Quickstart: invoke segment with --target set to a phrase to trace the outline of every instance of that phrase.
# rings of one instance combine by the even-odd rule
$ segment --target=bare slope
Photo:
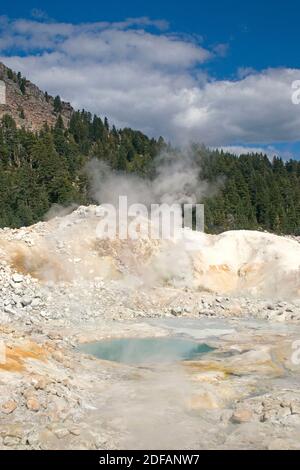
[[[52,96],[47,95],[36,86],[28,80],[25,81],[25,91],[22,93],[16,74],[11,77],[9,70],[4,64],[0,62],[0,80],[5,83],[6,104],[0,104],[0,119],[4,114],[9,114],[16,122],[18,127],[23,127],[35,131],[39,129],[46,123],[50,126],[54,125],[59,114],[54,112],[54,100]],[[73,109],[69,103],[62,102],[61,115],[66,125],[69,122]]]

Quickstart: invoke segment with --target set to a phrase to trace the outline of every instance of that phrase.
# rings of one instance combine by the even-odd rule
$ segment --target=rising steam
[[[140,203],[148,206],[153,203],[179,204],[200,202],[203,197],[215,193],[218,185],[213,185],[201,179],[199,163],[194,153],[188,151],[185,153],[164,153],[158,156],[154,161],[155,171],[155,175],[152,179],[148,179],[118,171],[113,171],[105,162],[93,159],[86,165],[86,170],[90,180],[90,193],[93,199],[100,204],[109,203],[117,206],[119,196],[127,196],[129,204]]]

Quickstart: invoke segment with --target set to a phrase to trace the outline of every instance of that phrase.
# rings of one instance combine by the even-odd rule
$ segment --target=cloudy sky
[[[239,154],[247,149],[262,150],[271,155],[277,153],[286,158],[300,156],[300,105],[292,103],[292,83],[300,78],[299,56],[297,49],[300,34],[298,21],[300,8],[294,0],[255,2],[246,6],[234,0],[222,1],[149,2],[117,1],[111,6],[102,2],[87,0],[82,4],[62,0],[58,7],[47,1],[40,6],[31,0],[24,2],[15,1],[1,9],[0,24],[0,60],[54,95],[59,94],[76,108],[84,108],[102,116],[106,116],[119,127],[130,126],[142,130],[153,137],[161,135],[177,144],[197,141],[212,146],[229,148]]]

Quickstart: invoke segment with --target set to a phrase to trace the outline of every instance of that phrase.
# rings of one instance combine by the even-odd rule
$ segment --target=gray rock
[[[34,308],[38,307],[40,304],[40,299],[38,298],[34,298],[31,302],[31,307]]]
[[[19,283],[23,282],[24,279],[22,275],[17,273],[15,273],[14,275],[13,273],[12,279],[14,283]]]
[[[54,433],[58,439],[62,439],[68,436],[69,434],[69,430],[65,428],[58,428],[53,431]]]
[[[9,305],[4,307],[4,312],[9,314],[14,315],[16,314],[16,311]]]
[[[4,446],[13,447],[17,446],[20,442],[20,438],[21,437],[8,435],[3,438],[3,442]]]
[[[29,297],[24,297],[21,299],[21,303],[23,307],[29,306],[32,302],[32,299]]]

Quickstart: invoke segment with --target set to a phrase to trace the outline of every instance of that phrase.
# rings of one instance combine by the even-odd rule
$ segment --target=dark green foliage
[[[11,70],[13,69],[7,68],[7,78],[11,80],[14,80],[15,75],[13,71]]]
[[[54,109],[54,112],[57,113],[61,113],[62,111],[62,104],[60,96],[57,95],[54,99],[53,105]]]
[[[24,78],[22,78],[19,84],[21,92],[23,93],[21,94],[26,94],[26,79]]]
[[[0,227],[6,226],[17,227],[34,223],[41,220],[52,204],[68,205],[72,203],[85,204],[92,202],[88,196],[88,182],[84,170],[86,163],[92,158],[105,161],[112,169],[135,173],[142,177],[151,178],[155,172],[154,158],[161,152],[175,151],[161,137],[157,140],[149,138],[142,133],[128,128],[119,130],[109,124],[107,118],[103,120],[83,110],[73,113],[69,127],[65,127],[62,117],[59,113],[56,124],[52,129],[46,126],[37,134],[18,128],[10,116],[4,116],[0,124]],[[246,229],[267,230],[278,233],[289,233],[300,234],[300,161],[292,160],[285,162],[278,158],[271,161],[264,155],[258,154],[235,156],[224,152],[212,151],[202,146],[193,145],[192,151],[198,166],[201,178],[210,182],[210,187],[215,189],[212,196],[201,201],[205,203],[205,219],[207,231],[214,233],[232,229]]]
[[[16,82],[17,82],[22,93],[24,96],[26,93],[26,82],[27,82],[25,77],[22,77],[21,73],[19,71],[16,76]]]
[[[37,135],[23,129],[18,129],[14,121],[9,115],[5,115],[0,122],[0,227],[6,226],[17,227],[34,223],[41,220],[52,204],[60,204],[66,206],[70,204],[86,204],[92,202],[87,195],[88,182],[84,169],[87,162],[94,157],[104,160],[114,168],[122,168],[144,175],[149,162],[158,152],[159,146],[155,140],[151,140],[141,133],[130,130],[119,131],[113,126],[110,131],[108,121],[104,124],[101,119],[88,113],[82,111],[73,114],[69,128],[65,128],[61,114],[57,119],[56,125],[51,129],[46,125]]]
[[[231,229],[253,229],[266,230],[277,233],[287,233],[300,234],[300,161],[292,160],[285,162],[275,156],[272,162],[264,155],[260,154],[243,155],[239,157],[221,152],[213,151],[201,159],[202,177],[212,182],[217,182],[219,178],[225,178],[216,196],[205,200],[206,227],[208,231],[215,232]]]

